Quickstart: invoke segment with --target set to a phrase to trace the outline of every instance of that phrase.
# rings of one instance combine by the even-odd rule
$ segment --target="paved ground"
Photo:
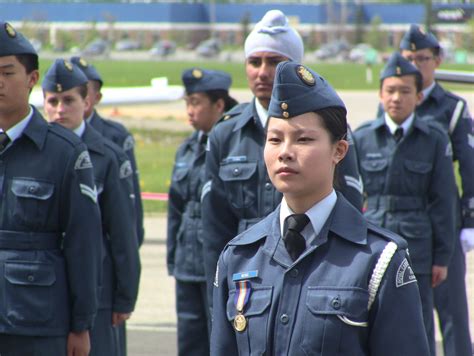
[[[142,274],[139,299],[136,310],[128,324],[129,336],[129,356],[149,356],[176,355],[176,324],[174,294],[174,280],[167,275],[165,265],[165,244],[166,216],[146,216],[145,220],[146,232],[146,240],[141,250],[142,266]],[[184,106],[181,102],[163,103],[155,105],[111,108],[103,108],[102,112],[106,115],[115,114],[117,119],[130,127],[155,128],[182,130],[189,130],[184,113]],[[345,102],[349,113],[349,121],[353,128],[375,115],[378,98],[376,92],[342,92],[340,94]],[[474,251],[468,255],[468,272],[466,278],[468,286],[469,300],[474,301]],[[251,98],[247,91],[238,90],[231,93],[240,101],[246,101]],[[463,92],[463,96],[468,100],[470,108],[474,108],[474,93]],[[470,319],[471,323],[471,331],[474,331],[474,305],[471,301]],[[438,350],[440,349],[438,336]]]

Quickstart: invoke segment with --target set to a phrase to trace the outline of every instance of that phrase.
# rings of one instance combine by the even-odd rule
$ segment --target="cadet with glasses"
[[[8,23],[0,22],[0,193],[0,355],[5,356],[87,356],[90,350],[90,333],[97,310],[97,291],[100,263],[100,239],[102,234],[99,209],[90,156],[85,145],[76,135],[56,124],[49,125],[37,110],[28,103],[30,92],[39,80],[38,55],[28,40]]]
[[[91,158],[101,214],[103,230],[101,256],[101,277],[99,281],[99,307],[96,319],[91,332],[91,349],[90,356],[119,356],[121,351],[119,328],[131,315],[134,309],[138,291],[140,268],[137,239],[135,229],[134,202],[131,196],[133,192],[132,177],[133,173],[130,161],[124,152],[112,142],[103,137],[84,120],[84,112],[90,105],[87,94],[87,78],[77,66],[64,59],[57,59],[48,70],[42,84],[44,99],[44,109],[50,122],[55,122],[72,131],[87,145]]]
[[[194,68],[183,71],[182,78],[186,93],[185,100],[189,122],[195,130],[177,150],[169,193],[168,210],[167,261],[168,273],[176,278],[176,307],[178,326],[178,355],[209,356],[210,325],[209,308],[204,270],[203,243],[203,229],[201,215],[201,201],[202,188],[205,181],[205,149],[208,135],[214,125],[224,112],[231,109],[237,102],[227,94],[231,84],[231,77],[225,72]]]
[[[435,355],[435,347],[433,317],[433,289],[442,283],[450,272],[448,268],[455,242],[455,219],[456,191],[452,160],[452,151],[447,134],[437,125],[421,119],[415,111],[416,106],[422,99],[422,79],[420,71],[397,52],[392,55],[381,73],[379,96],[386,113],[374,121],[364,124],[355,131],[354,135],[367,202],[366,218],[372,222],[398,233],[407,240],[414,271],[419,287],[423,310],[424,320],[432,355]]]
[[[408,259],[406,242],[397,235],[369,223],[333,186],[335,169],[348,151],[346,113],[343,102],[327,82],[315,72],[297,63],[285,62],[278,65],[269,109],[264,157],[270,179],[283,196],[281,204],[267,217],[229,242],[220,257],[214,290],[213,323],[211,342],[211,356],[249,355],[347,355],[424,356],[429,354],[422,318],[419,292]]]

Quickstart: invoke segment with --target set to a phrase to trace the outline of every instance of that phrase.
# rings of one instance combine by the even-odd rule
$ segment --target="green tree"
[[[378,50],[382,50],[384,47],[384,34],[381,32],[380,27],[382,23],[382,20],[380,16],[376,16],[372,18],[370,26],[370,30],[366,33],[365,38],[365,42],[369,43],[372,47]]]

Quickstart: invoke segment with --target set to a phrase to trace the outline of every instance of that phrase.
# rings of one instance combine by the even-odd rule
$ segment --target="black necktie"
[[[306,244],[304,237],[300,233],[308,223],[310,221],[307,215],[303,214],[294,214],[289,216],[285,219],[284,230],[285,228],[283,239],[287,250],[291,258],[295,261],[301,254],[305,250]]]
[[[2,151],[6,148],[10,141],[10,139],[6,133],[2,131],[1,133],[0,131],[0,151]]]
[[[395,131],[393,135],[396,142],[398,143],[402,138],[404,133],[404,129],[402,127],[398,127]]]
[[[199,138],[198,143],[199,143],[198,148],[197,155],[199,155],[205,151],[208,137],[206,134],[202,134]]]

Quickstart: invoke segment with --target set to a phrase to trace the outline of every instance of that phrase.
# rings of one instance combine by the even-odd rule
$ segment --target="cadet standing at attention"
[[[89,332],[92,328],[97,309],[97,289],[100,266],[100,250],[101,222],[90,157],[85,145],[76,135],[56,124],[49,125],[37,110],[28,103],[30,92],[39,79],[38,56],[31,44],[8,23],[0,22],[0,195],[0,332],[0,355],[5,356],[85,356],[89,354],[90,346]]]
[[[86,121],[103,136],[122,148],[129,158],[132,165],[133,173],[133,180],[135,203],[136,227],[136,234],[139,246],[143,243],[144,238],[143,215],[143,209],[142,204],[138,170],[134,152],[134,139],[128,130],[120,123],[110,120],[102,118],[94,107],[99,104],[102,97],[101,89],[103,84],[103,80],[95,68],[81,57],[72,57],[70,61],[81,69],[88,79],[88,94],[91,105],[86,109],[85,116]]]
[[[453,256],[451,260],[447,279],[434,290],[435,303],[443,336],[444,356],[471,356],[473,352],[469,328],[469,318],[466,285],[465,281],[466,269],[466,261],[463,249],[466,253],[474,248],[474,141],[473,122],[465,100],[454,94],[443,89],[434,79],[435,70],[441,64],[442,58],[440,45],[433,34],[423,32],[418,25],[412,25],[402,40],[400,46],[402,55],[418,67],[423,77],[423,100],[416,110],[416,114],[426,120],[438,123],[450,137],[453,148],[453,160],[458,161],[462,185],[462,199],[456,194],[458,208],[456,236],[461,236],[456,238]]]
[[[433,289],[446,279],[448,272],[448,266],[454,248],[456,192],[455,181],[452,165],[452,151],[447,134],[437,125],[420,119],[415,109],[422,99],[422,77],[419,70],[397,52],[392,55],[381,74],[379,96],[386,112],[376,120],[363,125],[355,131],[354,135],[367,202],[366,218],[376,224],[398,233],[407,240],[414,271],[419,286],[425,326],[432,355],[435,356],[435,347],[433,317]]]
[[[344,104],[325,79],[302,65],[292,62],[283,62],[278,65],[269,110],[264,157],[270,179],[283,196],[281,204],[267,217],[229,242],[220,257],[215,280],[211,345],[211,356],[249,355],[340,355],[427,356],[429,352],[422,319],[419,292],[409,264],[405,241],[396,234],[368,223],[357,209],[333,188],[336,167],[348,151],[346,113]]]
[[[290,60],[299,62],[303,60],[304,49],[301,37],[288,23],[288,19],[280,10],[270,10],[256,26],[245,41],[246,73],[249,86],[255,97],[251,103],[239,105],[225,115],[224,120],[216,125],[209,138],[209,151],[206,156],[206,172],[208,181],[203,189],[203,213],[205,264],[209,293],[212,294],[212,284],[219,255],[226,243],[234,237],[272,212],[280,202],[282,196],[272,184],[268,176],[263,159],[263,149],[265,142],[264,130],[267,120],[267,112],[272,90],[276,66],[280,62]],[[340,173],[344,179],[338,180],[338,188],[357,209],[362,207],[362,189],[353,145],[351,144],[346,158],[342,163]]]
[[[103,137],[84,120],[84,113],[89,104],[87,96],[87,78],[77,66],[63,59],[57,59],[49,69],[42,83],[44,98],[44,108],[50,122],[55,122],[72,131],[86,144],[91,157],[102,221],[103,232],[102,243],[102,270],[99,291],[99,308],[91,335],[91,356],[120,356],[118,326],[130,317],[137,299],[140,271],[140,266],[135,227],[133,200],[131,196],[131,181],[133,173],[130,162],[124,152],[112,142]]]
[[[176,278],[176,307],[178,323],[178,355],[209,356],[210,321],[203,256],[203,232],[201,216],[201,197],[202,187],[205,182],[205,148],[208,135],[214,125],[224,112],[231,109],[237,102],[229,96],[228,91],[231,85],[231,77],[225,72],[194,68],[183,71],[182,78],[185,89],[186,108],[190,123],[196,131],[179,147],[176,155],[169,195],[168,208],[167,261],[168,273]]]

